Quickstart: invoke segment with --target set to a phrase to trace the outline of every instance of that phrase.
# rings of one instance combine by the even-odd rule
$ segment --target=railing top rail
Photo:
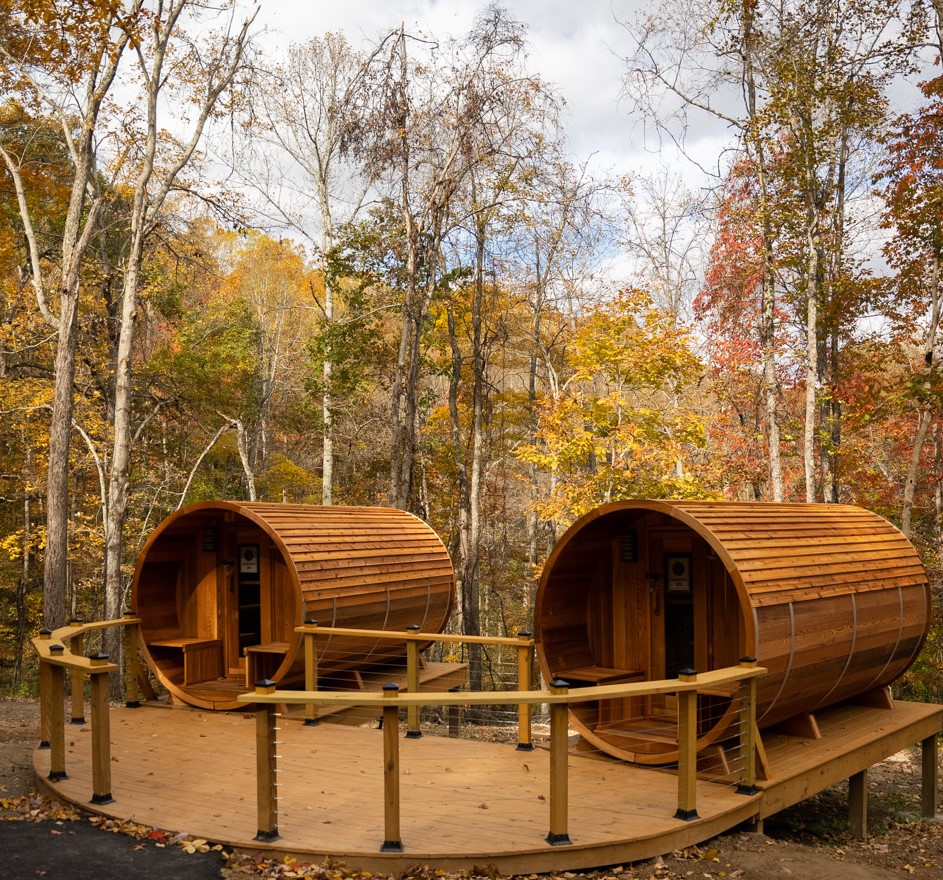
[[[105,660],[74,654],[60,642],[34,638],[32,642],[41,660],[57,666],[84,671],[93,674],[110,673],[119,669],[118,665]],[[53,652],[52,648],[57,645],[63,648],[62,652]]]
[[[121,627],[141,624],[141,619],[134,615],[127,615],[117,619],[90,622],[74,621],[52,631],[46,640],[42,636],[34,638],[34,642],[47,640],[52,641],[56,640],[66,642],[77,636],[91,631],[113,627]]]
[[[534,645],[534,638],[512,637],[500,637],[465,635],[405,630],[400,631],[364,629],[322,626],[318,624],[306,624],[295,628],[295,632],[300,634],[311,633],[329,635],[380,638],[399,641],[416,641],[427,642],[432,641],[456,643],[529,647]]]
[[[128,615],[118,619],[92,622],[71,622],[50,632],[32,638],[31,643],[41,659],[55,665],[86,671],[92,673],[101,673],[117,671],[119,667],[115,664],[104,660],[73,654],[69,648],[70,641],[76,637],[90,631],[112,627],[122,627],[140,624],[140,618],[132,615]],[[57,645],[62,646],[62,652],[53,652],[52,648]]]
[[[239,695],[238,701],[244,703],[303,705],[337,705],[378,707],[395,701],[398,706],[457,705],[503,705],[571,703],[585,702],[609,698],[622,698],[667,693],[691,692],[763,676],[767,670],[758,666],[738,666],[702,673],[686,680],[674,679],[613,684],[569,689],[561,693],[542,690],[520,691],[458,692],[424,692],[396,694],[392,697],[379,693],[309,691],[264,689]]]

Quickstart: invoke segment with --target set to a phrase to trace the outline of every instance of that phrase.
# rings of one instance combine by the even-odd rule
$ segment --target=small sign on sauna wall
[[[672,592],[691,592],[691,554],[668,554],[665,558],[667,591]]]
[[[240,574],[257,574],[259,570],[258,549],[258,545],[242,545],[240,548]]]

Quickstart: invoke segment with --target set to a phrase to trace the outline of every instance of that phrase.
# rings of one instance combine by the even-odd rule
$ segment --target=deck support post
[[[691,821],[699,818],[696,807],[696,766],[697,760],[696,751],[697,729],[697,694],[696,690],[678,692],[678,736],[679,742],[678,775],[678,807],[674,817],[686,821]],[[683,682],[694,682],[698,678],[694,669],[685,669],[680,671],[678,678]]]
[[[410,694],[419,693],[419,643],[413,639],[409,639],[406,644],[407,656],[407,673],[406,680],[407,690]],[[411,739],[422,738],[422,733],[420,727],[420,706],[411,704],[407,709],[407,724],[406,737]],[[406,628],[411,634],[420,631],[420,625],[412,624]]]
[[[740,682],[740,696],[739,729],[741,778],[737,788],[737,793],[749,796],[757,794],[756,777],[756,740],[755,736],[756,724],[755,714],[756,710],[756,679],[751,677]],[[753,657],[745,657],[740,659],[740,666],[744,668],[756,668],[757,660]]]
[[[305,687],[306,691],[314,692],[318,690],[318,679],[319,675],[316,638],[317,619],[309,618],[304,621],[311,629],[305,631],[304,638]],[[305,707],[305,726],[316,726],[320,723],[318,717],[318,708],[316,704],[308,703]]]
[[[379,851],[399,853],[403,852],[400,827],[399,743],[399,708],[395,703],[400,689],[396,683],[388,683],[383,686],[384,696],[390,700],[389,705],[384,705],[382,718],[384,757],[384,840]]]
[[[262,704],[258,709],[256,715],[257,789],[258,830],[254,840],[267,843],[278,839],[278,817],[276,771],[277,767],[276,744],[276,707],[272,704]],[[275,692],[275,683],[266,679],[254,683],[256,693],[270,694]]]
[[[533,643],[518,645],[518,691],[530,691],[533,662]],[[532,740],[531,717],[531,705],[523,703],[518,705],[518,720],[519,728],[517,750],[522,751],[532,751],[534,747]],[[521,630],[517,636],[522,639],[530,639],[532,635],[531,631]]]
[[[124,680],[125,702],[126,708],[139,708],[142,700],[142,694],[138,681],[141,672],[140,661],[140,632],[139,623],[128,622],[124,628],[123,648],[124,654]],[[127,620],[137,619],[133,611],[127,611],[124,616]]]
[[[937,733],[921,741],[922,765],[922,780],[921,813],[922,817],[930,819],[935,818],[938,807],[938,775],[937,771],[938,757],[938,744]]]
[[[572,842],[568,833],[568,703],[550,703],[550,790],[549,795],[550,817],[550,829],[545,841],[553,846],[570,845]],[[567,694],[569,687],[568,682],[558,679],[549,684],[551,694]]]
[[[80,725],[85,723],[84,708],[84,679],[82,670],[78,668],[72,668],[69,673],[71,697],[71,724]],[[84,635],[80,631],[69,640],[69,650],[73,655],[78,656],[84,654]],[[74,618],[69,621],[69,627],[81,628],[83,624],[82,619]]]
[[[50,677],[51,665],[40,660],[39,673],[40,699],[40,736],[39,749],[50,749],[50,726],[49,721],[51,705],[51,681]],[[38,638],[44,641],[51,639],[51,630],[43,628],[40,632]]]
[[[867,803],[868,799],[867,792],[867,769],[851,775],[848,782],[849,816],[849,831],[853,838],[861,840],[867,839]]]
[[[48,714],[49,736],[51,750],[49,780],[55,782],[68,779],[65,769],[64,701],[65,697],[65,671],[63,667],[52,663],[45,663],[48,667],[49,693],[49,710]],[[62,645],[51,645],[50,656],[62,656],[64,649]]]
[[[91,667],[92,772],[93,790],[91,803],[98,805],[110,804],[114,801],[111,791],[110,716],[108,699],[109,693],[109,678],[107,670],[95,668],[108,665],[108,655],[101,653],[90,656]]]

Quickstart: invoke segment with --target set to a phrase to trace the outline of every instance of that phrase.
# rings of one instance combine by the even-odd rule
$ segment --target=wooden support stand
[[[47,778],[54,782],[67,779],[65,768],[64,704],[64,689],[65,669],[60,665],[48,664],[49,668],[49,705],[48,718],[51,754],[50,759],[50,771]],[[62,654],[63,646],[54,644],[50,649],[51,655]]]
[[[125,702],[126,708],[138,708],[142,700],[142,690],[138,682],[141,677],[140,652],[140,630],[136,617],[131,611],[125,614],[125,620],[135,619],[134,623],[128,623],[124,628],[123,648],[124,652],[124,682]]]
[[[552,703],[550,709],[550,829],[546,839],[551,846],[570,845],[572,842],[568,834],[568,707],[566,703]],[[558,679],[550,683],[550,692],[554,694],[566,694],[568,690],[568,683]]]
[[[865,770],[852,775],[849,779],[849,794],[848,798],[849,812],[849,832],[855,839],[866,840],[868,835],[867,828],[867,771]]]
[[[938,807],[938,738],[935,734],[922,741],[922,777],[921,814],[924,818],[935,819]]]
[[[517,650],[518,656],[518,690],[523,692],[530,690],[533,660],[533,644],[528,645],[519,645]],[[531,751],[535,748],[532,741],[531,712],[532,707],[528,704],[518,704],[518,721],[519,729],[517,749],[521,751]],[[518,637],[524,639],[530,639],[533,633],[523,630],[518,633]]]
[[[109,681],[107,672],[101,668],[108,664],[108,656],[100,653],[90,657],[91,665],[92,768],[93,788],[91,803],[98,805],[113,803],[111,779],[110,718],[108,697]]]
[[[674,817],[688,822],[699,818],[696,807],[697,757],[697,691],[680,691],[678,695],[678,807]],[[687,669],[680,672],[678,677],[681,682],[694,682],[697,678],[695,670]]]
[[[74,668],[69,672],[71,697],[71,723],[78,725],[85,724],[84,707],[84,678],[82,669]],[[69,649],[72,654],[78,656],[84,653],[84,634],[80,631],[69,640]],[[80,628],[84,625],[82,620],[75,618],[68,623],[70,627]]]
[[[406,645],[407,655],[407,674],[406,681],[407,691],[411,694],[419,692],[419,670],[420,662],[419,643],[411,639]],[[407,709],[407,725],[406,738],[420,738],[422,734],[420,727],[420,707],[411,705]],[[420,630],[419,625],[413,624],[407,627],[407,631],[415,633]]]
[[[748,678],[740,682],[740,710],[739,714],[740,748],[739,762],[741,767],[741,777],[737,789],[739,793],[749,796],[757,794],[756,777],[757,742],[755,716],[756,692],[756,678]],[[756,668],[757,659],[750,657],[741,658],[740,666],[746,668]]]
[[[398,707],[395,702],[400,688],[394,683],[388,683],[383,686],[384,696],[390,700],[390,704],[383,707],[384,786],[384,840],[380,852],[403,852],[400,827],[399,727]]]
[[[47,663],[41,661],[39,670],[40,680],[40,738],[39,749],[50,749],[50,730],[51,666]],[[48,641],[51,635],[51,631],[43,628],[38,637],[40,641]]]
[[[278,821],[276,768],[276,707],[271,704],[262,704],[258,710],[256,716],[257,792],[258,831],[254,839],[263,842],[271,842],[278,839]],[[275,689],[275,682],[263,680],[256,683],[255,692],[260,694],[273,693]]]
[[[315,630],[311,629],[304,632],[305,690],[314,692],[318,690],[318,681],[319,675],[316,636]],[[318,713],[318,706],[312,703],[305,706],[305,726],[315,726],[319,724]],[[307,619],[304,624],[313,628],[317,626],[317,620]]]

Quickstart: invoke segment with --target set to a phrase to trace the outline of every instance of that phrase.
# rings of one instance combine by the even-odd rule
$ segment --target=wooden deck
[[[209,712],[148,704],[140,709],[114,709],[111,718],[113,804],[92,808],[91,732],[87,726],[66,726],[66,780],[48,782],[49,750],[35,750],[36,776],[56,795],[86,808],[151,826],[178,831],[244,850],[261,849],[314,862],[332,856],[364,870],[401,871],[417,863],[452,869],[490,864],[503,873],[557,871],[636,861],[700,842],[752,818],[762,818],[939,731],[943,707],[899,702],[894,710],[846,707],[818,714],[822,738],[814,741],[776,735],[765,740],[771,776],[753,797],[736,793],[735,786],[701,779],[697,785],[697,821],[676,820],[677,778],[671,773],[572,752],[569,759],[569,846],[547,845],[549,756],[546,751],[520,752],[514,746],[428,736],[400,741],[403,853],[379,853],[383,837],[382,737],[379,730],[324,724],[310,728],[293,719],[283,719],[279,739],[279,839],[268,846],[256,842],[255,722],[250,714]]]

